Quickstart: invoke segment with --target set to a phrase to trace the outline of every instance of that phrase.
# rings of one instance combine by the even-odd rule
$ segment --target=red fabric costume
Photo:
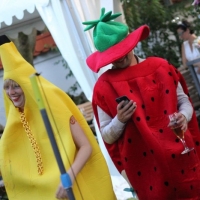
[[[117,113],[115,98],[125,95],[130,99],[137,102],[137,108],[131,119],[127,123],[124,131],[120,138],[113,144],[105,144],[108,151],[115,165],[120,172],[125,169],[130,182],[137,193],[140,200],[151,200],[200,199],[200,136],[197,122],[194,114],[191,123],[191,133],[188,129],[185,133],[185,138],[186,142],[189,147],[193,147],[196,149],[186,154],[180,154],[184,150],[183,145],[168,126],[169,120],[167,115],[178,111],[177,108],[177,98],[176,91],[179,80],[187,94],[187,88],[181,74],[171,65],[167,61],[160,58],[151,57],[136,65],[123,69],[107,70],[98,80],[94,88],[93,103],[93,107],[96,119],[99,125],[97,109],[97,105],[113,119]]]

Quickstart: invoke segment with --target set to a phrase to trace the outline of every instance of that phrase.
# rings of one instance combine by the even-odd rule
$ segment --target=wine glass
[[[194,149],[193,147],[191,148],[188,147],[185,141],[184,136],[184,132],[185,131],[181,130],[181,125],[177,124],[177,113],[172,113],[174,114],[170,114],[169,117],[170,122],[169,125],[170,127],[173,131],[175,135],[179,138],[182,143],[184,147],[184,151],[180,154],[184,154],[189,152],[193,150]]]

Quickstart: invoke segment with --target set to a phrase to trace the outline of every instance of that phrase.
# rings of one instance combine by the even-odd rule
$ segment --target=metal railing
[[[199,61],[200,63],[200,58],[193,60],[186,63],[186,65],[187,65],[192,77],[196,88],[199,96],[200,96],[200,83],[198,79],[197,75],[194,69],[194,64],[198,63]]]

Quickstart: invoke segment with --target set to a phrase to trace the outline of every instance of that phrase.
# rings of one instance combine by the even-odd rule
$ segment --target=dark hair
[[[183,30],[184,31],[186,31],[188,28],[190,30],[190,34],[193,34],[194,32],[194,31],[190,23],[186,20],[183,20],[177,24],[177,29],[179,29],[179,28]]]

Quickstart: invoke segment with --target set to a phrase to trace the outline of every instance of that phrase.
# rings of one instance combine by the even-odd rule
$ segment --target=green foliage
[[[67,69],[66,79],[71,78],[69,77],[74,77],[74,76],[70,68],[69,67],[67,62],[63,59],[62,59],[58,61],[54,64],[60,64],[58,63],[62,62],[62,66],[66,69]],[[76,96],[79,94],[76,94],[76,92],[80,87],[80,86],[77,81],[69,88],[70,89],[66,92],[70,95],[73,96],[75,95]]]
[[[77,105],[87,102],[88,100],[83,92],[82,91],[79,95],[75,95],[77,96],[68,93],[68,94],[75,104]]]
[[[135,29],[144,24],[147,24],[150,28],[150,36],[144,41],[138,44],[138,45],[134,50],[137,55],[143,57],[154,56],[158,56],[166,59],[176,67],[179,67],[181,63],[181,42],[176,32],[176,23],[172,22],[173,18],[179,17],[184,18],[193,17],[193,22],[195,29],[196,33],[198,33],[200,26],[198,15],[195,11],[193,6],[191,6],[191,0],[184,0],[180,3],[174,4],[169,6],[165,6],[158,0],[120,0],[123,4],[123,8],[125,16],[126,22],[129,27],[130,32]]]

